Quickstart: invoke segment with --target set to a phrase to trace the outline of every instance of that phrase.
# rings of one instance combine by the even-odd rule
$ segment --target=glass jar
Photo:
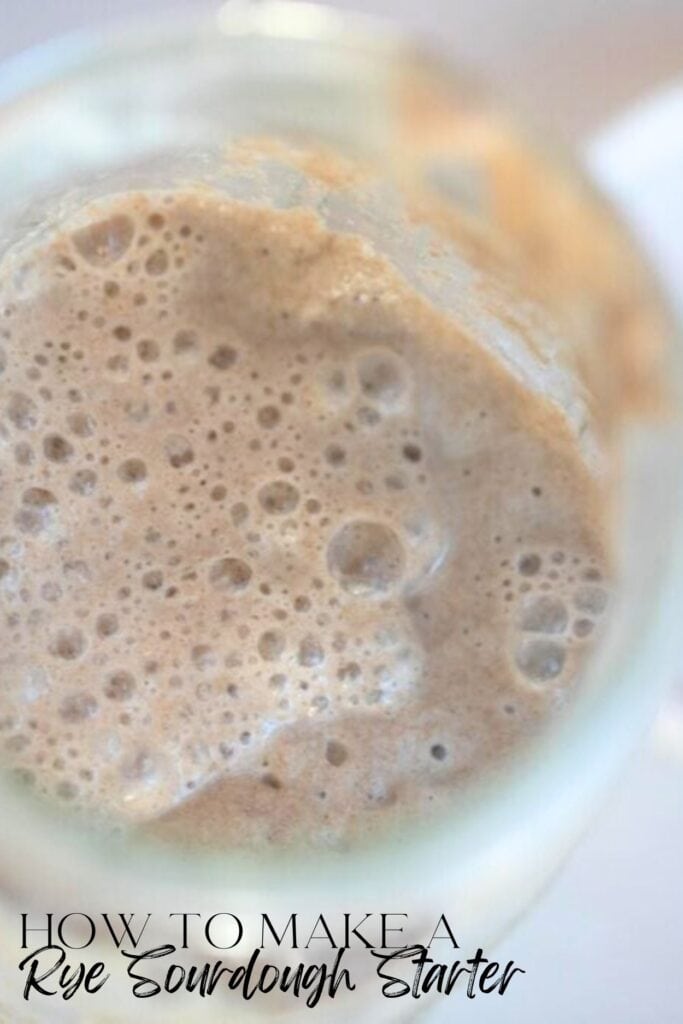
[[[106,839],[55,808],[47,808],[4,776],[0,779],[6,834],[0,853],[0,1016],[19,1021],[157,1022],[293,1019],[303,1008],[294,998],[243,1001],[234,993],[137,1000],[101,925],[102,940],[72,960],[102,958],[113,974],[99,995],[21,1002],[21,912],[39,929],[47,914],[153,913],[145,946],[178,941],[177,913],[237,915],[246,928],[242,950],[259,944],[261,913],[283,924],[296,912],[311,928],[321,912],[337,922],[345,912],[360,920],[366,911],[408,914],[413,941],[425,941],[444,912],[455,922],[461,949],[486,947],[533,901],[583,827],[591,809],[646,723],[669,673],[676,621],[680,621],[683,554],[680,506],[683,477],[678,410],[682,366],[651,282],[604,204],[567,160],[533,140],[452,69],[388,25],[305,3],[232,4],[199,16],[157,19],[103,35],[78,35],[13,59],[0,72],[0,247],[2,251],[87,199],[128,187],[168,187],[187,180],[206,182],[237,198],[282,207],[311,205],[331,228],[361,234],[432,302],[457,319],[531,388],[553,396],[588,447],[596,430],[606,437],[617,475],[617,522],[620,586],[608,633],[592,659],[572,706],[495,779],[473,784],[450,815],[388,835],[348,853],[193,853],[148,845],[134,838]],[[384,999],[369,957],[349,951],[359,990],[324,1004],[324,1020],[410,1020],[426,1001]],[[329,174],[348,160],[366,169],[357,182],[338,190]],[[217,955],[198,928],[182,958],[201,963]],[[270,961],[321,960],[313,950],[275,950]],[[509,259],[517,269],[513,290],[502,287]],[[239,951],[227,951],[223,962],[242,963]],[[614,317],[624,324],[615,344]]]

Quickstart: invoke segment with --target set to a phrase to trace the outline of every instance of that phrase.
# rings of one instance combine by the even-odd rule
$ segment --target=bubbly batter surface
[[[0,743],[5,759],[34,786],[61,801],[164,835],[249,846],[293,842],[343,844],[396,816],[423,813],[535,732],[569,693],[607,604],[605,529],[600,489],[560,412],[522,388],[494,359],[431,309],[357,238],[330,233],[312,213],[270,211],[228,201],[215,192],[191,190],[116,196],[93,206],[34,249],[0,267]]]

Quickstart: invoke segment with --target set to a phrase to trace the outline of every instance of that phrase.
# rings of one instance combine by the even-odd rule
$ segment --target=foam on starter
[[[276,212],[235,204],[208,190],[115,196],[90,208],[30,251],[0,267],[0,750],[16,771],[43,793],[96,814],[166,835],[250,846],[294,841],[343,845],[394,816],[418,813],[442,800],[538,729],[569,693],[607,604],[605,548],[601,495],[560,412],[528,392],[452,324],[447,324],[358,239],[330,233],[306,211]]]

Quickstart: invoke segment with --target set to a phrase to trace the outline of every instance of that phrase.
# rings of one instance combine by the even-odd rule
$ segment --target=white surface
[[[683,1019],[683,975],[680,964],[680,931],[683,908],[681,893],[681,854],[683,850],[683,815],[680,808],[683,789],[683,758],[676,761],[657,749],[654,742],[633,762],[610,800],[543,899],[489,956],[504,963],[512,959],[528,973],[515,978],[504,997],[488,996],[469,1001],[451,996],[429,1020],[429,1024],[451,1024],[459,1020],[474,1024],[675,1024]]]
[[[621,208],[647,250],[683,324],[683,77],[679,83],[656,95],[641,102],[620,117],[594,140],[589,148],[588,161],[594,174]]]
[[[493,996],[463,1003],[461,996],[446,1000],[433,1020],[442,1024],[460,1020],[484,1024],[678,1024],[683,1020],[683,972],[680,965],[680,929],[683,918],[683,695],[673,696],[647,747],[637,758],[546,896],[494,953],[501,960],[513,959],[528,972],[513,984],[503,999]],[[668,44],[678,48],[678,66],[683,69],[683,4],[678,0],[581,0],[561,4],[524,0],[458,0],[438,0],[417,4],[412,0],[340,1],[340,6],[400,12],[412,23],[439,33],[457,54],[464,54],[503,82],[528,78],[537,94],[572,126],[598,122],[597,111],[609,108],[597,89],[594,104],[586,106],[584,65],[577,61],[578,48],[564,48],[562,42],[595,34],[592,39],[619,39],[618,22],[653,26],[653,11],[662,14],[652,38],[669,37]],[[631,218],[679,303],[683,294],[683,89],[677,101],[669,97],[662,106],[641,109],[638,121],[622,121],[593,148],[591,160],[617,199],[626,203]],[[0,0],[0,53],[9,53],[63,28],[93,24],[103,17],[163,9],[163,0]],[[632,80],[655,81],[671,62],[646,48],[649,72]],[[574,86],[584,81],[584,104],[573,99]],[[609,51],[600,50],[602,75],[608,74]],[[549,40],[548,48],[538,46],[542,37]],[[562,81],[572,86],[564,96]]]

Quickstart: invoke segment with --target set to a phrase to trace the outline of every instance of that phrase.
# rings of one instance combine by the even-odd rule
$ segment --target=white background
[[[679,1024],[683,1021],[683,942],[683,687],[675,688],[649,739],[543,899],[495,951],[500,960],[514,959],[528,974],[514,982],[503,999],[493,995],[464,1004],[452,996],[436,1017],[440,1022],[469,1021],[478,1024]],[[678,76],[683,80],[683,0],[427,0],[338,0],[337,6],[393,15],[433,37],[457,59],[484,72],[510,99],[581,144],[617,111]],[[601,168],[625,203],[675,293],[683,290],[683,91],[679,103],[667,110],[665,129],[642,136],[642,123],[609,139],[599,152]],[[0,0],[0,58],[66,29],[85,28],[135,12],[153,12],[168,8],[164,0]],[[641,158],[631,160],[628,151],[631,139]],[[677,155],[671,142],[679,140]]]

